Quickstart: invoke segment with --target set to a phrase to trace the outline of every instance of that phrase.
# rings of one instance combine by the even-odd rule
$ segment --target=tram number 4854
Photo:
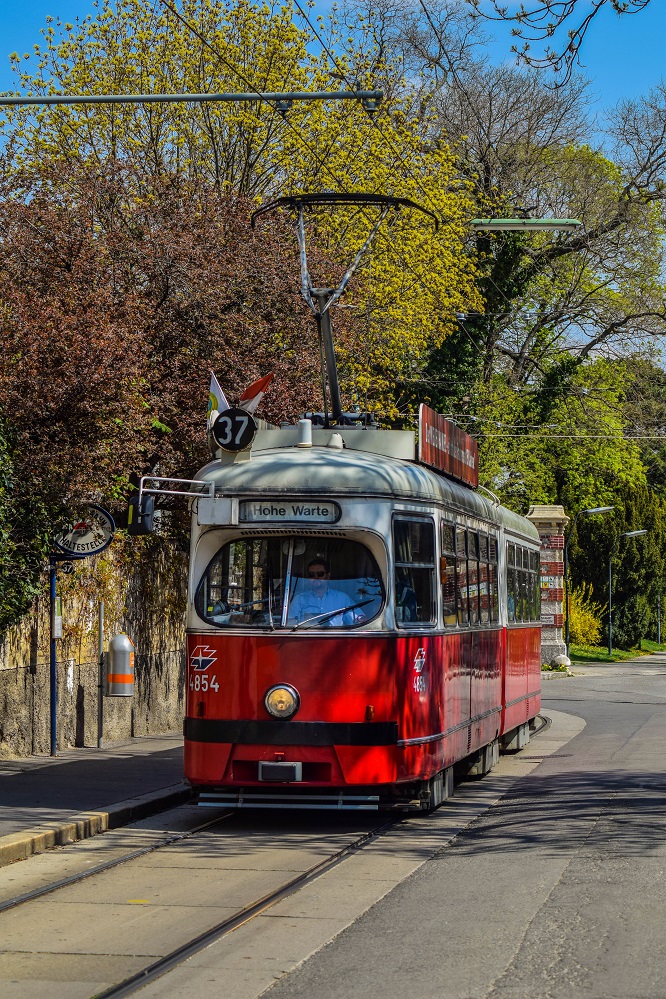
[[[217,681],[216,675],[212,675],[210,678],[206,675],[194,674],[190,676],[189,686],[191,690],[205,692],[209,690],[213,690],[217,692],[219,689],[219,684]]]

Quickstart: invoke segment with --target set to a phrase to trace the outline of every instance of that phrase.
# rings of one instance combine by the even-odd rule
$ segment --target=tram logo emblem
[[[423,648],[419,648],[414,659],[413,667],[414,671],[413,684],[414,691],[418,694],[426,694],[428,687],[426,676],[422,674],[425,667],[426,655],[426,650]]]
[[[194,649],[190,658],[191,667],[196,671],[205,671],[216,662],[217,657],[214,653],[215,650],[204,645],[200,645]]]
[[[418,674],[422,673],[425,666],[426,652],[424,648],[419,648],[416,654],[414,661],[414,671]]]

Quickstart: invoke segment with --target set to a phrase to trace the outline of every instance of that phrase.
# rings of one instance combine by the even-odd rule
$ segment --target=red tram
[[[299,425],[259,431],[250,449],[232,455],[222,452],[197,475],[205,494],[193,498],[187,641],[187,688],[185,728],[185,771],[202,804],[225,804],[232,807],[373,808],[391,806],[435,808],[452,790],[454,764],[481,775],[491,769],[501,748],[519,748],[529,739],[529,724],[540,709],[539,538],[533,525],[475,490],[417,461],[414,433],[350,427],[316,428],[302,420]]]

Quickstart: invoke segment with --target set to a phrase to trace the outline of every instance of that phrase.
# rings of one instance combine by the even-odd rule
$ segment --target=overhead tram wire
[[[240,70],[223,57],[211,43],[185,18],[170,4],[169,0],[158,0],[165,7],[229,69],[253,92],[261,97],[260,93],[254,89],[252,85]],[[292,123],[285,116],[285,124],[292,130],[299,140],[313,157],[316,163],[339,185],[341,180],[328,165],[326,161],[318,157]],[[437,306],[443,305],[437,295],[424,283],[422,278],[402,255],[398,255],[406,270],[413,274],[422,289],[426,291]],[[395,252],[395,247],[381,231],[377,235]],[[478,347],[476,342],[469,331],[462,325],[474,348]],[[367,214],[363,212],[365,219],[372,223]]]
[[[231,63],[185,18],[174,8],[168,0],[158,0],[168,10],[196,37],[214,54],[216,58],[242,81],[261,100],[261,95],[239,69]],[[330,167],[325,159],[319,158],[301,134],[285,115],[285,123],[294,133],[299,141],[313,157],[315,161],[333,180],[336,184],[340,186],[340,179]],[[398,256],[405,269],[412,274],[420,286],[430,297],[434,304],[442,309],[443,305],[436,293],[424,282],[421,276],[411,265],[407,259],[398,252]],[[459,319],[459,325],[465,333],[475,350],[480,346],[464,322]],[[395,247],[380,229],[377,236],[395,252]],[[510,307],[512,303],[501,290],[495,286]],[[372,220],[363,212],[364,217],[372,225]],[[426,193],[428,199],[432,205],[431,197]],[[354,112],[351,108],[349,115]],[[444,221],[445,225],[450,224]]]
[[[420,179],[372,115],[368,115],[371,119],[371,123],[378,131],[384,141],[407,171],[433,208],[438,212],[438,206],[433,202],[430,194],[423,185]],[[350,86],[349,76],[319,34],[307,14],[303,9],[298,0],[291,0],[301,15],[342,79]],[[512,302],[493,279],[489,277],[490,283],[511,308]],[[478,350],[478,345],[471,333],[463,323],[460,324],[473,346]],[[454,68],[450,64],[450,69],[467,100],[471,104],[470,100],[461,84]],[[421,5],[432,28],[436,31],[429,14],[422,1],[420,0]],[[441,220],[443,225],[452,224],[444,220]],[[513,314],[509,313],[507,318],[511,319]],[[490,142],[489,133],[485,134]]]
[[[456,83],[459,90],[465,99],[471,111],[475,114],[476,120],[484,134],[486,140],[490,147],[494,150],[494,144],[490,132],[481,118],[476,112],[472,101],[467,90],[463,84],[457,71],[451,60],[448,60],[448,69]],[[433,22],[432,18],[423,0],[418,1],[434,34],[440,43],[440,47],[445,50],[441,43],[442,41],[440,33]],[[506,301],[511,305],[510,301],[507,297],[491,278],[490,282]],[[544,270],[549,261],[544,261],[542,268],[536,272],[536,276]],[[589,250],[589,236],[586,236],[587,244]]]
[[[248,78],[236,66],[223,56],[215,46],[209,42],[201,32],[190,22],[167,0],[159,0],[157,1],[184,25],[216,58],[220,62],[244,83],[250,93],[256,94],[259,100],[264,100],[260,91],[256,89]],[[337,184],[341,183],[331,169],[327,167],[326,161],[319,158],[298,130],[289,120],[285,112],[284,119],[285,125],[295,134],[301,143],[313,157],[316,162],[326,168]],[[349,117],[353,112],[353,104],[348,113]]]

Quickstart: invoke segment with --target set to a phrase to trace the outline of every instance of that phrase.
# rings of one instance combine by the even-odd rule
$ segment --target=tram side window
[[[538,621],[540,620],[541,607],[540,606],[541,599],[540,580],[540,553],[531,551],[530,554],[530,564],[533,598],[533,611],[534,613],[533,620]]]
[[[468,584],[469,606],[469,616],[470,624],[474,625],[479,623],[479,539],[477,532],[473,531],[468,531]]]
[[[484,534],[479,534],[480,550],[479,575],[479,606],[480,620],[481,624],[488,624],[490,621],[490,602],[488,553],[488,537]]]
[[[489,564],[488,568],[489,580],[489,592],[490,618],[491,622],[496,623],[499,621],[499,601],[498,578],[498,569],[497,562],[498,552],[497,539],[489,537]]]
[[[519,545],[508,543],[507,548],[507,578],[508,600],[508,622],[525,622],[538,621],[540,617],[539,570],[539,554]]]
[[[443,603],[443,617],[445,626],[454,626],[457,622],[456,597],[456,570],[455,547],[455,529],[452,524],[442,523],[442,556],[441,579]]]
[[[507,590],[508,622],[514,622],[518,619],[516,617],[517,597],[516,558],[516,546],[512,543],[508,543],[507,548]]]
[[[395,567],[395,616],[398,627],[409,627],[419,623],[430,623],[434,622],[435,606],[435,553],[434,524],[432,520],[396,518],[393,525],[393,536]]]
[[[469,624],[469,588],[467,554],[467,536],[464,528],[456,528],[456,557],[458,589],[458,623],[462,626]]]

